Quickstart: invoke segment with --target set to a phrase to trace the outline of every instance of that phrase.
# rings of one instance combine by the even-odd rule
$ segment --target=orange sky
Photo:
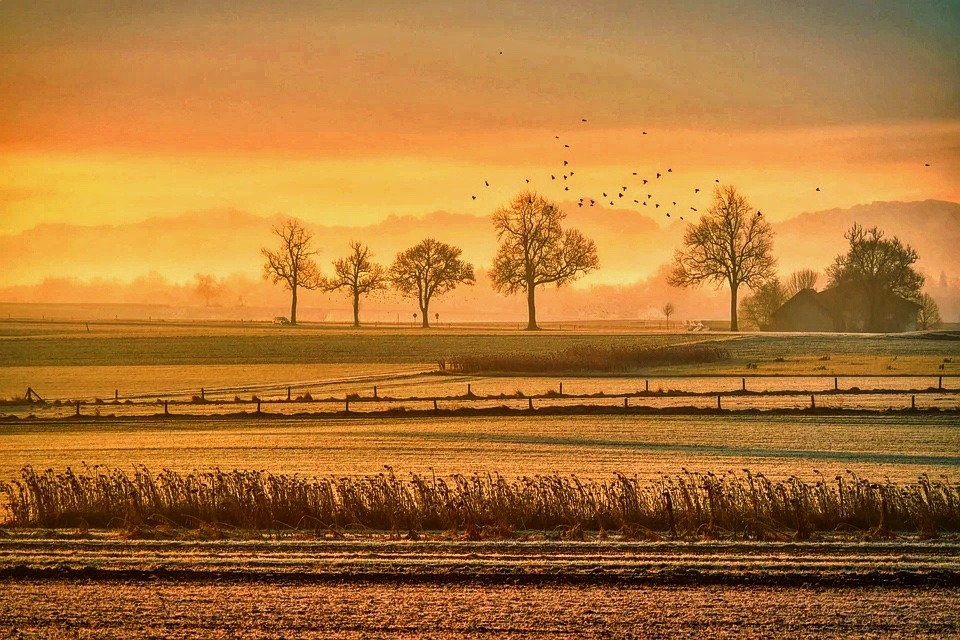
[[[346,8],[294,1],[166,2],[3,0],[0,11],[0,234],[16,234],[42,223],[121,224],[209,209],[234,208],[259,215],[288,214],[319,224],[368,225],[395,214],[420,216],[438,210],[487,216],[527,184],[561,201],[628,186],[631,194],[644,192],[640,179],[662,171],[666,177],[654,184],[656,198],[683,208],[706,204],[715,178],[737,186],[774,221],[804,212],[879,200],[960,199],[960,13],[955,2],[831,2],[651,3],[593,2],[519,3],[378,2]]]

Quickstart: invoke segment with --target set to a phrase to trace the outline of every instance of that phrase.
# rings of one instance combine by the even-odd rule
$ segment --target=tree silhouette
[[[739,306],[740,314],[746,323],[753,326],[762,331],[770,330],[773,323],[773,313],[780,308],[789,297],[787,290],[778,279],[773,278],[759,285],[750,295],[744,297]]]
[[[661,311],[666,319],[667,329],[669,329],[669,319],[671,315],[675,312],[675,307],[671,302],[667,302],[661,307]]]
[[[372,254],[368,247],[359,242],[354,241],[350,243],[351,253],[344,257],[340,258],[333,263],[334,269],[334,276],[323,280],[322,287],[327,291],[344,290],[351,296],[353,307],[353,327],[360,327],[359,314],[359,305],[360,297],[377,290],[381,290],[386,288],[389,277],[387,269],[383,266],[371,261]]]
[[[460,258],[461,249],[428,237],[416,245],[398,254],[390,270],[390,278],[394,286],[400,293],[417,299],[424,329],[429,327],[429,304],[432,298],[443,294],[453,289],[460,284],[472,285],[475,281],[473,266]]]
[[[214,275],[194,273],[194,290],[197,295],[203,298],[207,307],[211,306],[211,301],[219,297],[223,290],[224,286],[223,282],[218,280]]]
[[[923,292],[917,300],[919,306],[917,321],[917,328],[923,330],[934,329],[940,326],[942,322],[937,303],[929,294]]]
[[[819,273],[814,270],[808,268],[795,271],[788,276],[784,286],[786,297],[790,298],[805,289],[816,289],[816,285],[819,279]]]
[[[305,230],[298,220],[290,219],[272,228],[272,232],[280,239],[279,247],[275,252],[263,247],[260,252],[266,259],[263,269],[263,277],[275,284],[283,283],[286,288],[291,291],[291,312],[290,323],[294,325],[298,322],[296,316],[298,297],[298,289],[316,289],[320,284],[321,280],[319,268],[313,258],[316,252],[310,249],[312,234]]]
[[[867,306],[866,331],[880,330],[885,302],[890,293],[909,300],[918,300],[925,278],[911,266],[917,261],[918,255],[914,249],[904,244],[897,238],[885,238],[883,231],[876,227],[866,230],[855,223],[844,236],[849,242],[848,253],[837,256],[827,271],[831,286],[854,285],[863,290]]]
[[[738,288],[743,285],[754,287],[773,277],[776,261],[772,254],[773,231],[766,219],[758,214],[733,186],[719,186],[715,188],[713,204],[699,222],[686,230],[682,247],[675,252],[673,270],[668,279],[669,284],[680,287],[699,286],[706,282],[714,282],[718,288],[726,281],[730,289],[731,331],[738,331],[737,310]]]
[[[558,207],[536,193],[524,192],[516,196],[507,208],[498,209],[492,217],[500,244],[490,274],[496,291],[511,294],[523,291],[527,294],[528,312],[528,330],[537,330],[535,295],[536,287],[546,284],[564,285],[599,266],[595,243],[576,230],[563,230],[560,224],[566,216]]]

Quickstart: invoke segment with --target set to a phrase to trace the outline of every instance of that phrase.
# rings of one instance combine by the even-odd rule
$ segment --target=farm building
[[[874,303],[875,308],[872,314],[869,296],[863,288],[850,285],[843,285],[818,292],[812,289],[805,289],[796,294],[773,313],[773,331],[813,332],[901,332],[915,330],[919,304],[888,292],[882,293]]]

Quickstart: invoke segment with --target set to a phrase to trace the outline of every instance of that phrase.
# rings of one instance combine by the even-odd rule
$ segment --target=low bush
[[[472,374],[493,373],[554,374],[586,372],[618,372],[633,371],[647,367],[709,363],[730,359],[730,352],[725,348],[703,345],[673,345],[654,347],[645,346],[627,347],[618,346],[602,347],[574,347],[548,354],[522,353],[487,354],[455,357],[448,360],[446,369],[454,372]]]

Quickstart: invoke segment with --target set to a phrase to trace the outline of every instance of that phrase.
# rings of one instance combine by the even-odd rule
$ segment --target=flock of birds
[[[674,172],[672,166],[665,169],[653,170],[647,177],[634,170],[618,184],[607,189],[586,195],[581,195],[575,200],[578,207],[592,207],[606,204],[610,206],[627,205],[631,204],[644,207],[651,207],[655,211],[663,209],[663,215],[667,218],[675,217],[682,221],[691,214],[686,213],[687,203],[680,205],[677,200],[669,199],[661,202],[661,198],[655,196],[658,187]],[[563,185],[562,191],[566,193],[576,190],[574,178],[576,174],[568,156],[561,158],[558,169],[548,175],[550,184],[558,186]],[[562,146],[563,151],[571,150],[571,145],[556,134],[554,141]],[[703,192],[702,187],[692,187],[692,195],[696,197]],[[490,179],[483,179],[483,189],[491,188]],[[684,215],[678,215],[677,206],[684,206]],[[689,210],[695,214],[699,211],[696,206],[689,205]],[[528,177],[523,179],[526,185],[530,185],[533,181]],[[474,192],[470,199],[477,200],[480,196]],[[588,120],[582,117],[581,124],[587,124]],[[713,181],[718,185],[721,179],[717,178]],[[762,217],[762,212],[758,210],[756,216]],[[648,135],[648,131],[642,130],[642,135]],[[822,191],[818,185],[816,192]],[[621,184],[629,181],[633,184]]]

